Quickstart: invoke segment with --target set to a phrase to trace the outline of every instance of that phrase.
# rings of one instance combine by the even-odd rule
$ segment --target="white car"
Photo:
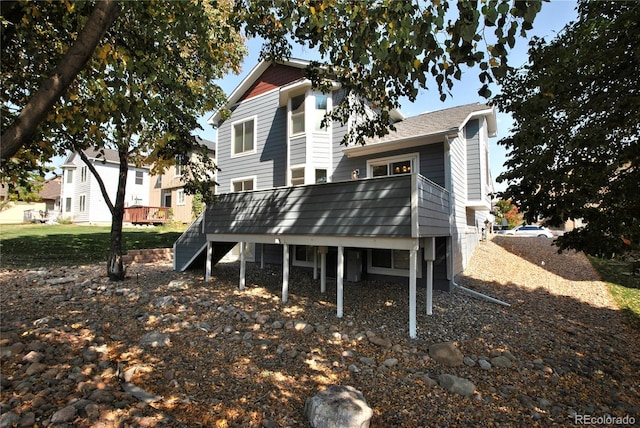
[[[525,225],[512,229],[501,231],[502,234],[517,236],[536,237],[540,237],[553,238],[552,232],[546,228],[541,226],[531,225]]]

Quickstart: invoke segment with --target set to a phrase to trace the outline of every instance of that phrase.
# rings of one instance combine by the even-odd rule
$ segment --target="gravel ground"
[[[374,412],[371,427],[566,426],[585,420],[609,423],[640,423],[640,333],[629,326],[584,256],[577,254],[557,254],[547,239],[496,236],[479,246],[459,284],[510,303],[509,308],[460,292],[434,294],[434,314],[418,313],[418,339],[408,339],[408,287],[381,283],[345,284],[344,318],[335,318],[335,284],[328,282],[325,296],[307,271],[292,270],[287,305],[280,302],[280,269],[248,267],[246,290],[238,291],[238,265],[218,264],[211,283],[205,283],[201,272],[176,273],[166,264],[132,265],[128,280],[114,284],[101,277],[105,266],[83,266],[34,270],[1,270],[0,275],[1,309],[0,334],[0,426],[147,427],[209,426],[214,427],[292,427],[309,426],[303,412],[305,400],[331,384],[351,385],[361,391]],[[461,365],[449,366],[430,355],[429,345],[450,341],[465,356]],[[471,381],[475,389],[466,397],[438,384],[439,376],[445,373]],[[425,292],[418,290],[418,308],[424,308]]]

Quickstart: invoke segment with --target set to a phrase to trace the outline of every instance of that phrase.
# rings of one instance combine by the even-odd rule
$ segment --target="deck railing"
[[[131,207],[125,208],[123,221],[134,224],[162,224],[168,222],[170,219],[169,213],[170,207],[155,207],[141,206],[139,207]]]

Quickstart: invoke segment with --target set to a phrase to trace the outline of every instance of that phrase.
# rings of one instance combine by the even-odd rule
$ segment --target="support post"
[[[205,267],[205,282],[210,282],[211,278],[213,252],[213,250],[212,241],[207,241],[207,249]]]
[[[260,269],[263,270],[264,268],[265,263],[264,262],[264,243],[260,244]]]
[[[409,332],[410,338],[415,339],[417,336],[416,307],[417,307],[416,300],[417,263],[417,255],[418,251],[415,247],[410,250],[409,265]]]
[[[322,294],[326,293],[326,257],[328,249],[327,247],[321,247],[319,248],[320,256],[320,279],[321,283],[320,290]]]
[[[313,279],[316,280],[318,279],[318,259],[317,255],[318,249],[315,247],[313,247]]]
[[[433,263],[436,257],[435,242],[435,237],[431,237],[425,239],[424,253],[424,257],[426,261],[426,311],[427,315],[432,315],[432,311],[433,289]]]
[[[343,315],[343,287],[344,265],[344,247],[338,245],[337,262],[337,277],[336,281],[337,285],[337,317],[342,319]]]
[[[289,245],[285,243],[283,246],[283,272],[282,295],[282,303],[286,303],[288,299],[289,274]]]
[[[240,273],[239,288],[240,290],[244,290],[245,286],[246,266],[245,247],[245,242],[241,242],[239,243],[240,247]]]

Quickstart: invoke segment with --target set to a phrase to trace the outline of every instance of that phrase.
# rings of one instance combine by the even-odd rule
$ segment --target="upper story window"
[[[232,192],[241,192],[254,190],[255,186],[255,178],[244,178],[242,179],[234,180],[231,184],[231,188]]]
[[[298,96],[291,98],[291,135],[293,135],[305,132],[305,96],[307,95],[303,94]]]
[[[328,108],[328,94],[315,94],[315,131],[329,131],[327,126],[322,127],[322,122],[327,112]]]
[[[66,182],[69,184],[73,183],[73,170],[68,169],[66,173],[67,177]]]
[[[83,182],[83,183],[87,181],[87,167],[85,166],[84,165],[81,169],[81,182]]]
[[[142,185],[144,181],[143,171],[135,171],[135,184],[138,185]]]
[[[233,124],[233,134],[232,155],[246,154],[255,152],[255,139],[256,135],[255,128],[256,120],[254,118]]]
[[[397,156],[393,157],[373,160],[367,162],[368,170],[368,177],[374,177],[387,176],[394,175],[409,174],[413,172],[417,172],[418,158],[418,154],[409,154],[407,155]]]
[[[185,166],[188,160],[184,155],[176,155],[175,158],[175,176],[178,177],[182,176],[185,172]]]

